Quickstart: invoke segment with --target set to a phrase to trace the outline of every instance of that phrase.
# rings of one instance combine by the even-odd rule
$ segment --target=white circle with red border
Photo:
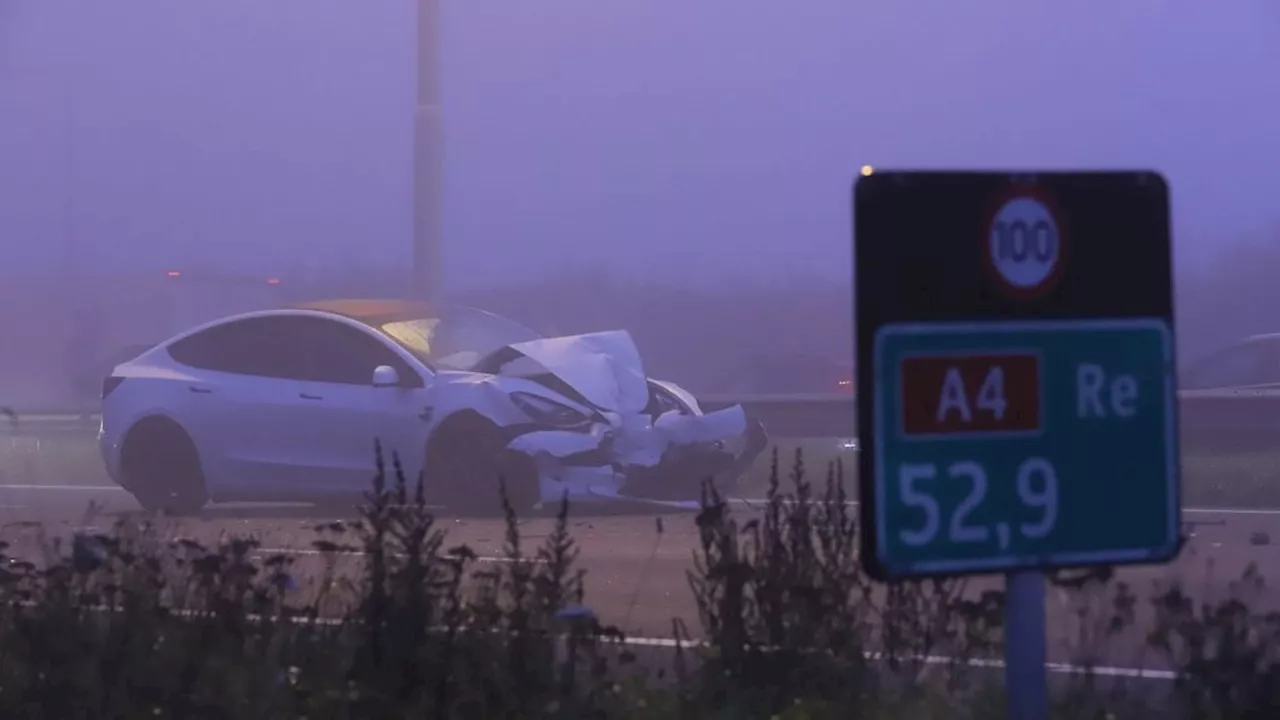
[[[1019,195],[1006,200],[994,214],[988,234],[987,251],[990,263],[1000,277],[1013,289],[1024,292],[1035,291],[1054,277],[1055,270],[1061,260],[1061,238],[1058,224],[1049,208],[1041,201],[1031,196]]]

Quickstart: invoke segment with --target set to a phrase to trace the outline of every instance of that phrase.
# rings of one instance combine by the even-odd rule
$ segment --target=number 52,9
[[[968,524],[969,516],[986,498],[989,478],[980,463],[965,460],[952,463],[945,469],[946,476],[953,481],[967,481],[971,484],[968,494],[955,508],[947,525],[947,539],[953,543],[984,543],[990,541],[993,529],[1001,549],[1007,548],[1010,541],[1010,526],[1004,522],[997,523],[995,527]],[[1020,523],[1018,530],[1028,539],[1044,539],[1053,529],[1058,515],[1058,487],[1057,476],[1051,463],[1043,458],[1033,457],[1025,460],[1018,466],[1015,482],[1018,496],[1024,506],[1040,511],[1039,521]],[[938,500],[921,486],[938,478],[938,466],[931,463],[914,464],[904,463],[899,468],[898,481],[899,498],[904,505],[918,509],[924,514],[924,524],[917,528],[900,530],[899,537],[904,544],[915,547],[927,545],[939,538],[942,522],[942,512]]]

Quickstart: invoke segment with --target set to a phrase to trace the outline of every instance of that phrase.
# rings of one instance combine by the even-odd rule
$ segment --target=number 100
[[[993,530],[1001,549],[1006,548],[1010,540],[1010,525],[1000,521],[993,527],[969,524],[969,515],[983,503],[987,493],[988,478],[984,468],[978,463],[966,460],[952,463],[945,470],[946,477],[953,482],[969,482],[969,489],[964,499],[954,509],[947,524],[946,539],[952,543],[984,543],[990,541]],[[1042,539],[1054,529],[1058,512],[1058,480],[1052,464],[1044,458],[1032,457],[1018,465],[1015,482],[1018,496],[1024,506],[1039,510],[1039,520],[1022,523],[1017,528],[1027,539]],[[899,466],[898,481],[899,499],[906,506],[920,510],[925,518],[920,527],[901,529],[899,539],[906,545],[916,547],[927,545],[938,539],[942,526],[942,512],[939,502],[922,484],[937,480],[939,467],[933,463],[913,464],[906,463]]]
[[[992,228],[994,243],[994,257],[1000,261],[1012,261],[1021,263],[1031,256],[1041,263],[1049,261],[1056,252],[1057,238],[1053,227],[1045,219],[1029,224],[1021,220],[1010,222],[996,222]]]

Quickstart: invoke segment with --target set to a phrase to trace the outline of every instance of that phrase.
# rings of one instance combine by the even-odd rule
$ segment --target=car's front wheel
[[[129,432],[122,449],[121,464],[122,483],[134,496],[144,510],[165,512],[174,516],[196,513],[207,504],[209,498],[198,453],[193,441],[183,428],[175,422],[166,418],[145,418]]]
[[[527,455],[507,449],[508,434],[488,419],[473,411],[462,411],[445,420],[432,434],[427,444],[425,470],[425,490],[432,499],[458,513],[486,515],[500,513],[499,479],[505,480],[508,498],[516,512],[532,510],[540,501],[539,480],[533,461]]]

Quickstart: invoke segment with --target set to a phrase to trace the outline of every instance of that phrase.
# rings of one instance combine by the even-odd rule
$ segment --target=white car
[[[212,501],[356,503],[371,486],[377,440],[389,462],[394,452],[411,483],[422,471],[430,501],[466,512],[496,509],[500,475],[517,510],[558,501],[566,491],[574,502],[634,500],[687,505],[697,500],[702,480],[735,481],[766,447],[765,429],[736,406],[704,414],[693,396],[676,385],[647,378],[631,336],[623,331],[545,338],[509,319],[464,306],[430,312],[424,305],[396,300],[336,300],[234,315],[189,330],[116,367],[103,381],[100,447],[109,475],[148,509],[190,514]]]

